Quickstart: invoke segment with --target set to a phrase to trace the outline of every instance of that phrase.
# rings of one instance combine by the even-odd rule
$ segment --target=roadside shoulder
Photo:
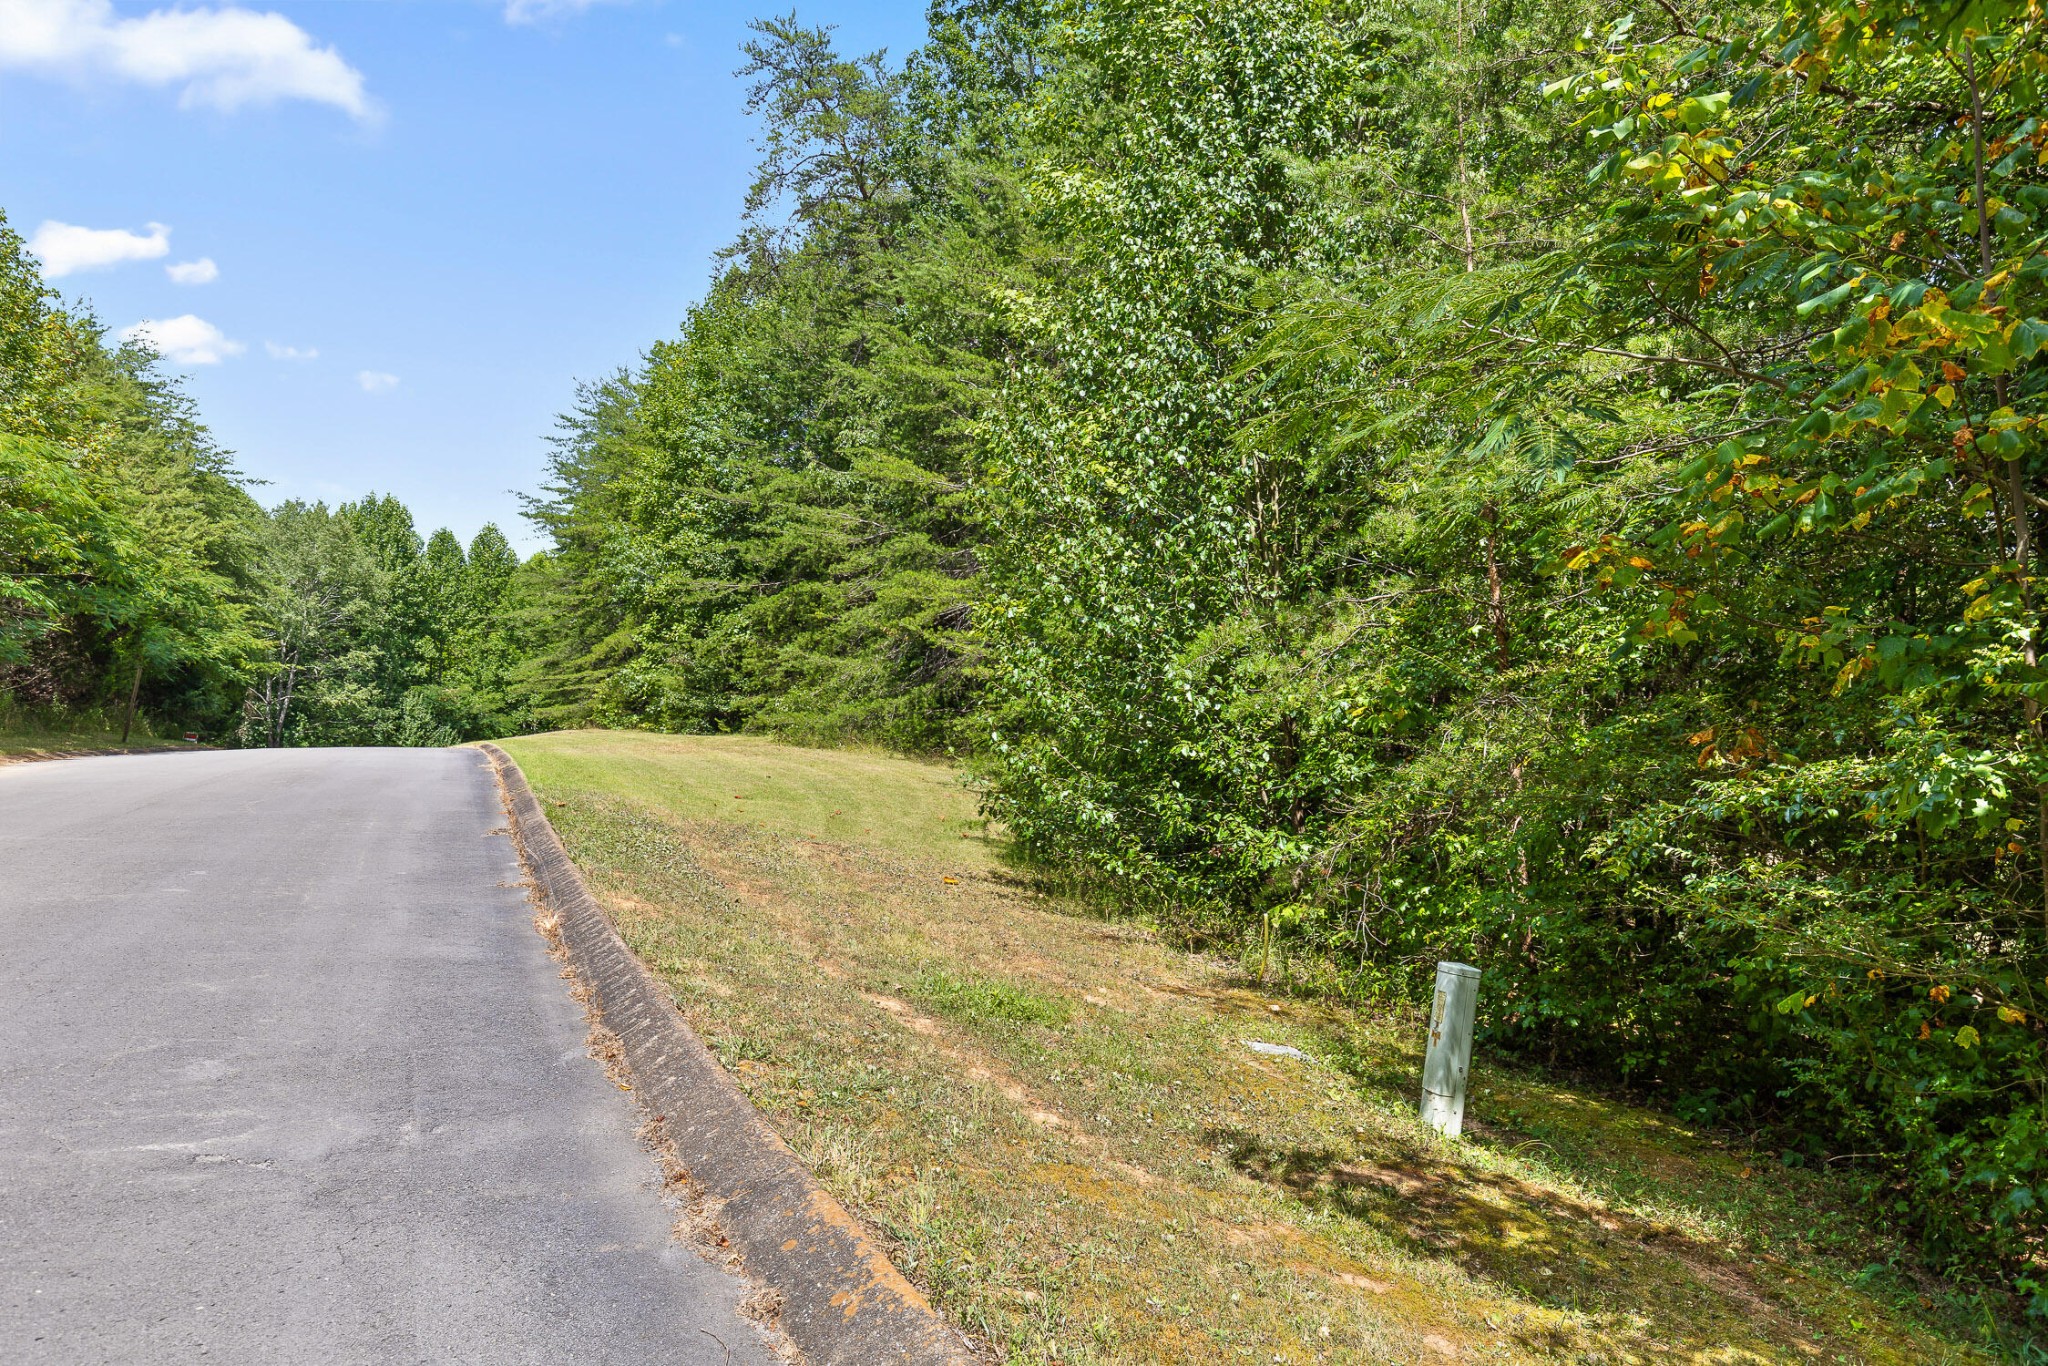
[[[965,1366],[975,1360],[962,1338],[902,1275],[853,1216],[828,1194],[762,1118],[619,937],[561,845],[515,761],[497,745],[483,744],[501,783],[522,859],[547,909],[556,916],[573,965],[592,993],[604,1024],[619,1037],[636,1090],[652,1109],[690,1176],[718,1206],[719,1224],[740,1253],[748,1272],[778,1294],[780,1327],[811,1363],[904,1363],[920,1366]]]

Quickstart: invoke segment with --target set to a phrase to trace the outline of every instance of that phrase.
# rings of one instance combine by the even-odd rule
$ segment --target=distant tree
[[[266,594],[260,610],[272,649],[271,666],[246,699],[246,726],[252,742],[273,746],[375,741],[379,728],[382,697],[378,686],[380,603],[389,576],[355,534],[349,519],[320,505],[291,501],[274,509],[266,520],[263,565]]]

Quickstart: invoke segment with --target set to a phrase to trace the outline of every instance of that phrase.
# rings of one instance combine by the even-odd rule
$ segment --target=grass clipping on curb
[[[1039,894],[1005,868],[967,793],[947,768],[858,752],[804,750],[753,738],[570,732],[505,742],[629,946],[665,981],[687,1018],[821,1182],[881,1234],[902,1270],[1006,1362],[1961,1362],[1981,1359],[1932,1294],[1881,1268],[1905,1255],[1843,1208],[1827,1184],[1663,1119],[1522,1070],[1477,1065],[1467,1139],[1446,1142],[1413,1115],[1423,1021],[1262,995],[1229,964],[1189,955]],[[1246,1040],[1295,1045],[1309,1060],[1256,1054]]]

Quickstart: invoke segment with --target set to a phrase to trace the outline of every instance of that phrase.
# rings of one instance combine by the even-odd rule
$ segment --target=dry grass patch
[[[1004,868],[971,798],[944,768],[869,755],[799,750],[752,739],[575,733],[506,742],[620,930],[769,1119],[831,1189],[882,1234],[903,1270],[1004,1360],[1088,1362],[1960,1362],[1983,1359],[1895,1274],[1855,1269],[1900,1253],[1833,1203],[1825,1185],[1639,1111],[1521,1072],[1481,1067],[1471,1140],[1445,1143],[1413,1118],[1421,1021],[1272,998],[1248,987],[1228,964],[1191,956],[1037,894]],[[1296,1045],[1310,1061],[1262,1056],[1243,1046],[1250,1039]]]

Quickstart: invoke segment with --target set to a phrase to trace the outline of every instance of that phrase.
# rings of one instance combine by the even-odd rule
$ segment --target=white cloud
[[[216,326],[192,314],[162,320],[146,319],[124,329],[118,334],[121,340],[146,344],[170,361],[183,365],[201,365],[216,364],[227,357],[241,354],[246,348],[242,343],[230,339]]]
[[[303,348],[266,341],[265,348],[270,357],[277,360],[294,361],[309,361],[317,358],[319,354],[317,348],[309,347]]]
[[[177,87],[180,105],[232,111],[245,105],[299,99],[335,106],[362,120],[372,115],[362,76],[332,47],[319,47],[303,29],[281,15],[230,7],[218,9],[160,9],[138,18],[118,18],[110,0],[0,0],[0,67],[82,79],[107,78],[160,88]]]
[[[165,268],[167,276],[174,283],[182,285],[194,285],[210,283],[219,277],[218,267],[212,259],[203,257],[193,261],[168,264]]]
[[[377,393],[386,392],[396,387],[399,383],[399,377],[389,373],[365,370],[358,373],[357,379],[360,386],[366,393]]]
[[[42,260],[45,274],[53,279],[82,270],[100,269],[131,261],[161,258],[169,253],[169,227],[158,223],[148,223],[146,236],[121,229],[92,229],[51,220],[43,222],[28,242],[29,250]],[[0,10],[0,26],[5,24],[4,10]]]
[[[510,24],[535,24],[551,19],[579,14],[606,0],[505,0],[503,13],[505,21]]]

